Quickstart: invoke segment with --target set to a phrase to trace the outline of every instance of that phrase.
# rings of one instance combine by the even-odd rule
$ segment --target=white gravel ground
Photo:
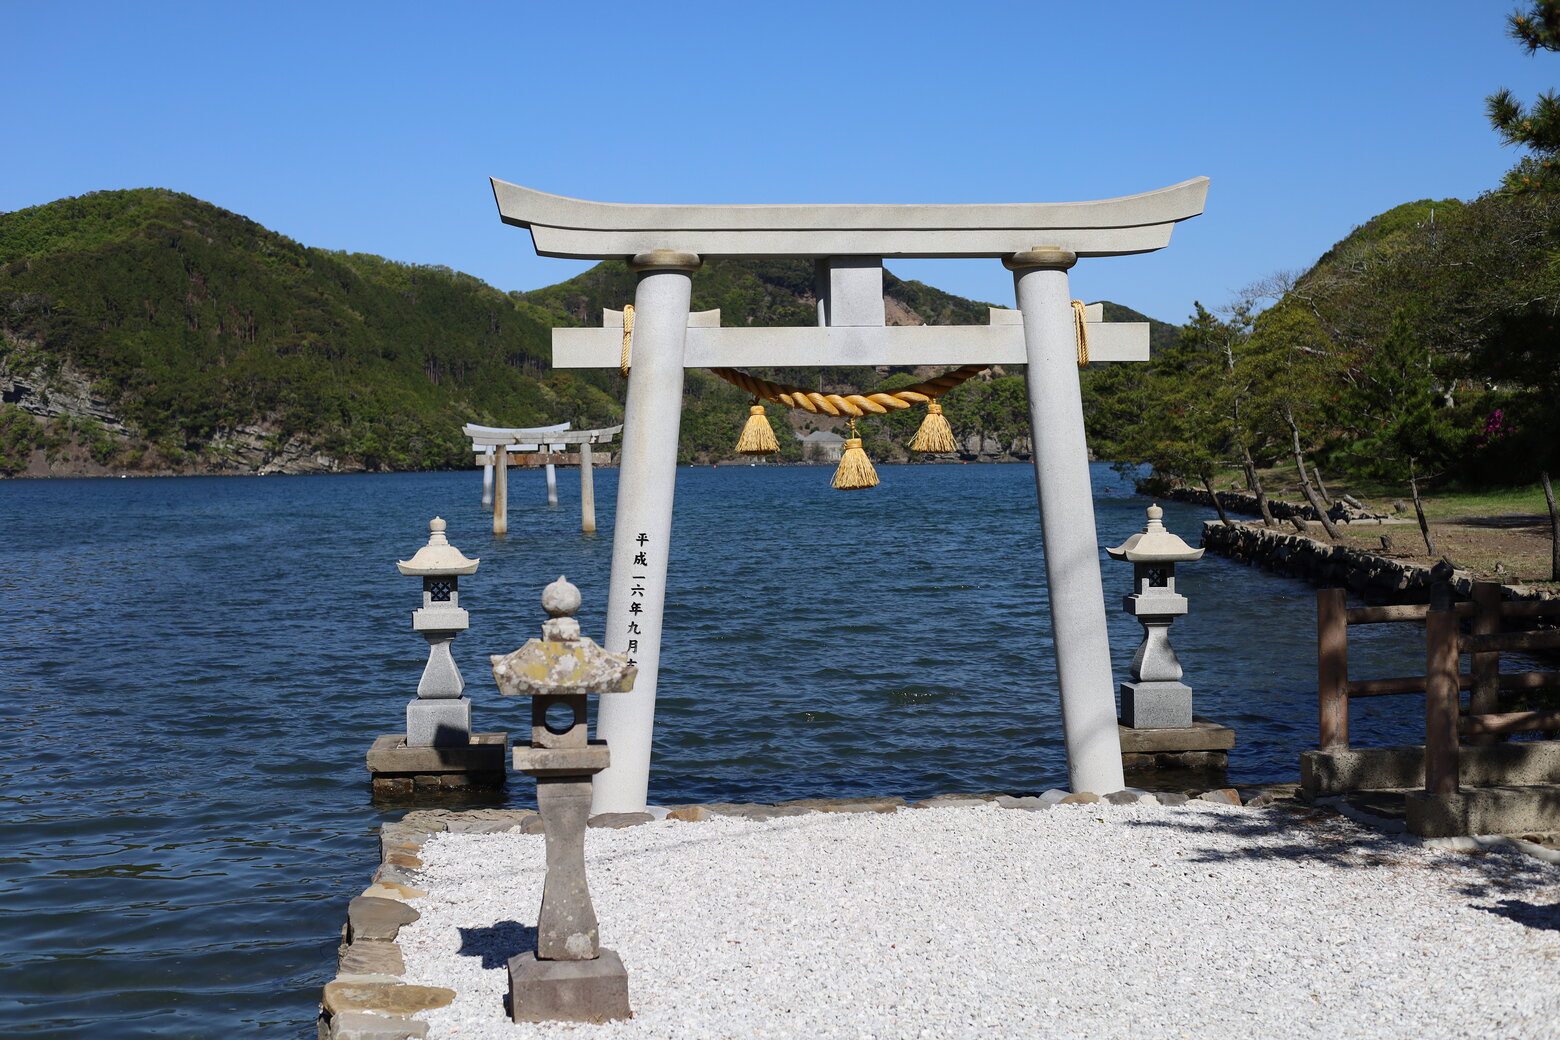
[[[628,969],[633,1019],[604,1025],[514,1025],[505,1015],[506,959],[531,946],[542,880],[543,838],[529,835],[435,835],[423,849],[425,897],[411,903],[423,917],[400,932],[407,982],[454,988],[453,1005],[423,1013],[431,1038],[1011,1038],[1475,1038],[1560,1038],[1560,868],[1513,853],[1433,851],[1316,813],[1197,804],[1181,807],[1098,804],[1028,811],[987,807],[908,809],[891,814],[816,814],[764,822],[729,819],[589,831],[586,857],[603,943],[619,952]]]

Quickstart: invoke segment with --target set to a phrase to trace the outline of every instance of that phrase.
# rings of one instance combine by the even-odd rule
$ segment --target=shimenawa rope
[[[740,454],[770,455],[779,449],[762,407],[757,402],[760,398],[814,413],[850,417],[850,433],[832,486],[843,489],[871,487],[879,482],[856,434],[854,419],[869,414],[884,414],[920,403],[928,404],[928,414],[910,447],[914,450],[935,453],[957,450],[951,429],[935,399],[989,367],[984,365],[966,365],[941,376],[894,391],[867,393],[828,394],[758,378],[736,369],[713,367],[710,372],[753,395],[753,404],[736,449]],[[1078,368],[1086,367],[1089,361],[1086,308],[1082,300],[1072,300]],[[632,304],[625,306],[619,371],[626,378],[630,371],[634,308]]]
[[[891,410],[907,409],[916,403],[928,403],[989,367],[985,365],[967,365],[936,378],[898,390],[865,394],[828,394],[761,379],[738,370],[727,368],[711,368],[711,372],[756,397],[816,413],[820,412],[832,416],[846,415],[854,418],[870,414],[885,414]]]
[[[620,359],[620,372],[623,377],[627,377],[630,370],[630,354],[634,321],[634,304],[626,304],[623,312],[624,322]]]
[[[1070,302],[1074,312],[1077,356],[1077,364],[1080,369],[1086,367],[1089,362],[1085,305],[1083,301],[1074,299]]]

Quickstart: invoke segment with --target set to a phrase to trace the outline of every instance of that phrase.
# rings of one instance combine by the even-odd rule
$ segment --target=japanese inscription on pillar
[[[637,665],[636,655],[639,651],[639,636],[643,635],[638,618],[644,611],[644,600],[646,589],[644,583],[647,579],[646,573],[633,573],[628,576],[632,583],[629,588],[630,600],[628,609],[630,616],[626,629],[623,652],[629,656],[629,664]],[[636,534],[634,541],[641,549],[633,556],[633,566],[635,570],[648,569],[648,551],[646,547],[651,541],[648,534],[642,531]]]

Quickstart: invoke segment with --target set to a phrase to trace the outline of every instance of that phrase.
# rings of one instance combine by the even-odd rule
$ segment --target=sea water
[[[7,482],[0,485],[0,799],[0,1018],[9,1034],[96,1037],[312,1037],[319,990],[332,975],[344,911],[377,864],[375,828],[409,806],[372,804],[363,756],[376,736],[400,731],[428,649],[409,621],[421,588],[393,567],[424,543],[432,516],[445,517],[451,542],[482,564],[460,589],[472,626],[453,643],[478,728],[524,738],[530,706],[498,697],[485,661],[540,633],[540,588],[563,573],[581,589],[583,630],[600,640],[607,596],[616,471],[595,471],[600,534],[581,534],[577,470],[559,473],[559,506],[549,507],[540,471],[511,471],[509,537],[494,539],[476,473]],[[748,466],[679,469],[650,794],[654,803],[1005,791],[1035,793],[1066,782],[1033,471],[1025,465],[883,467],[874,491],[833,492],[827,468]],[[1316,732],[1314,594],[1306,585],[1209,557],[1177,569],[1191,611],[1170,629],[1199,713],[1239,731],[1229,776],[1237,784],[1292,779]],[[1358,675],[1423,672],[1423,636],[1414,625],[1354,629],[1350,662]],[[1422,702],[1413,697],[1366,699],[1353,708],[1358,745],[1422,741]],[[1114,546],[1143,526],[1146,501],[1107,465],[1093,469],[1099,543]],[[1132,569],[1101,556],[1116,678],[1124,678],[1142,629],[1119,609]],[[1206,510],[1168,503],[1165,523],[1195,545]],[[533,805],[531,782],[517,774],[506,791],[466,803]]]

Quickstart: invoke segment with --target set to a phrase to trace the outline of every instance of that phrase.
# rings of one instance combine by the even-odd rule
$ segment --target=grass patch
[[[1339,525],[1344,544],[1422,566],[1431,566],[1443,555],[1480,578],[1514,584],[1526,584],[1560,590],[1560,583],[1551,582],[1551,533],[1547,505],[1540,485],[1475,490],[1445,489],[1421,496],[1436,545],[1437,554],[1429,555],[1416,523],[1408,489],[1344,481],[1328,482],[1328,493],[1335,499],[1346,492],[1364,503],[1371,511],[1386,514],[1399,522],[1380,524],[1367,522]],[[1292,466],[1263,470],[1259,475],[1268,494],[1273,499],[1299,504],[1305,502]],[[1213,481],[1216,489],[1246,490],[1241,474],[1228,470]],[[1326,540],[1319,524],[1310,524],[1312,537]],[[1394,511],[1396,502],[1403,502],[1403,512]],[[1383,546],[1383,534],[1391,541]]]
[[[1547,518],[1548,508],[1541,485],[1536,480],[1531,485],[1503,488],[1468,490],[1449,488],[1429,492],[1421,488],[1421,497],[1427,517],[1432,520],[1463,516],[1496,516],[1518,514],[1540,515]],[[1406,507],[1405,515],[1413,517],[1412,498],[1407,486],[1390,486],[1346,480],[1334,481],[1322,475],[1330,498],[1335,499],[1348,493],[1375,511],[1391,513],[1395,502],[1402,501]],[[1296,503],[1304,503],[1294,466],[1281,465],[1259,471],[1259,477],[1269,497]],[[1226,470],[1215,477],[1214,487],[1246,492],[1244,478],[1237,470]]]
[[[1455,516],[1496,516],[1518,514],[1531,514],[1547,517],[1548,507],[1541,487],[1536,485],[1530,488],[1522,487],[1464,492],[1439,493],[1432,497],[1423,497],[1427,516],[1433,519]]]

